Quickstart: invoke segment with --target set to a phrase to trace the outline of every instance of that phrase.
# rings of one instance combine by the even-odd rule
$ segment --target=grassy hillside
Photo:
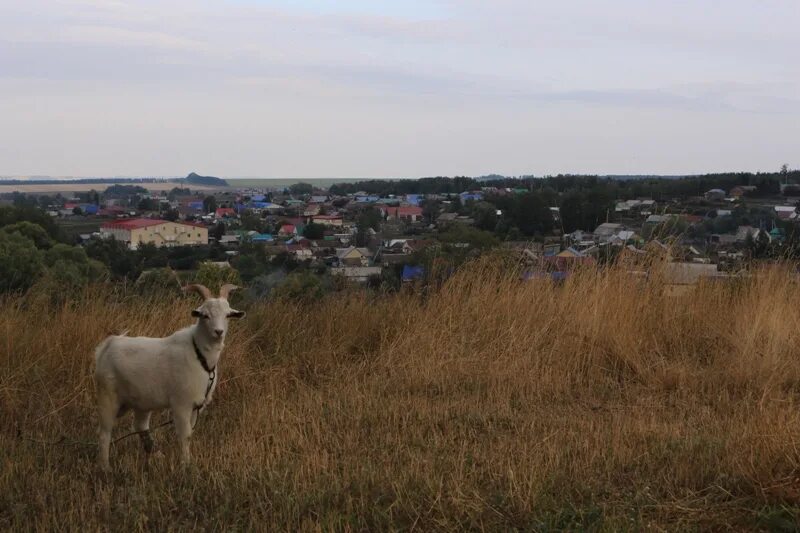
[[[149,300],[96,288],[71,304],[54,307],[35,298],[6,300],[0,322],[0,449],[4,450],[0,472],[0,529],[205,529],[274,530],[491,529],[696,530],[794,528],[799,511],[800,286],[779,268],[734,285],[708,285],[674,295],[657,282],[636,284],[619,272],[585,273],[558,287],[544,281],[520,283],[489,268],[475,266],[424,298],[407,294],[376,298],[361,294],[338,295],[310,304],[271,302],[250,306],[248,318],[232,327],[215,401],[200,422],[193,438],[194,467],[177,467],[175,436],[169,427],[154,432],[164,456],[146,459],[134,437],[112,447],[112,477],[100,478],[94,468],[95,418],[91,377],[93,347],[109,332],[162,335],[190,322],[191,299]],[[124,418],[115,435],[129,431],[131,418]]]

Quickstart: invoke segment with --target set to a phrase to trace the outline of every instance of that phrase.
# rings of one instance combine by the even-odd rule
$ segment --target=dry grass
[[[134,437],[112,448],[113,477],[104,480],[95,474],[92,349],[107,333],[130,328],[131,334],[163,335],[189,322],[190,301],[152,302],[95,290],[78,301],[53,310],[19,298],[6,301],[0,323],[0,462],[0,529],[185,529],[294,530],[475,529],[708,530],[794,527],[800,503],[798,395],[800,391],[800,286],[781,268],[764,271],[747,282],[701,286],[674,296],[658,283],[633,282],[619,271],[581,274],[559,287],[543,281],[521,283],[490,268],[476,267],[457,276],[425,299],[408,294],[377,298],[351,293],[306,306],[281,301],[252,305],[247,320],[234,326],[222,364],[219,392],[193,437],[194,468],[180,469],[171,427],[154,434],[166,457],[146,459]],[[116,431],[119,436],[131,427],[127,417]]]

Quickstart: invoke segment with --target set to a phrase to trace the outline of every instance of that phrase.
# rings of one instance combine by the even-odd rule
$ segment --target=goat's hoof
[[[141,435],[141,439],[143,448],[146,453],[149,454],[153,452],[155,448],[155,444],[152,436],[148,433]]]

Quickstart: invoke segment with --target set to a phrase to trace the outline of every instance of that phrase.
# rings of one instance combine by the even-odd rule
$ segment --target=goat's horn
[[[185,286],[183,290],[186,292],[190,292],[194,291],[201,295],[205,299],[207,300],[212,298],[211,292],[208,288],[201,284],[193,284]]]
[[[228,299],[229,293],[232,291],[241,288],[237,286],[232,284],[224,284],[220,289],[219,294],[219,298],[226,299]]]

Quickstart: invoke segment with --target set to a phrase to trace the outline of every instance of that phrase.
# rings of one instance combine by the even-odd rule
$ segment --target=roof
[[[336,252],[337,257],[341,259],[346,257],[354,251],[357,251],[361,256],[368,257],[370,256],[370,251],[366,248],[360,248],[352,246],[347,248],[337,249]]]
[[[423,214],[423,210],[421,207],[413,206],[401,206],[387,209],[387,211],[397,217],[412,216],[420,216]]]
[[[715,277],[719,275],[718,269],[716,264],[689,263],[667,263],[663,265],[665,278],[668,283],[684,285],[689,285],[697,283],[702,278]]]
[[[189,222],[175,222],[159,219],[153,219],[139,218],[135,219],[117,220],[108,222],[102,225],[102,228],[130,230],[153,226],[163,224],[172,223],[183,226],[189,226],[201,228],[206,228],[206,226],[202,224]]]
[[[408,281],[421,278],[424,276],[424,267],[420,266],[404,265],[402,273],[402,278],[404,281]]]
[[[168,221],[159,219],[147,219],[139,218],[137,219],[131,219],[109,222],[103,224],[101,227],[111,229],[118,229],[129,230],[143,228],[168,223]]]

